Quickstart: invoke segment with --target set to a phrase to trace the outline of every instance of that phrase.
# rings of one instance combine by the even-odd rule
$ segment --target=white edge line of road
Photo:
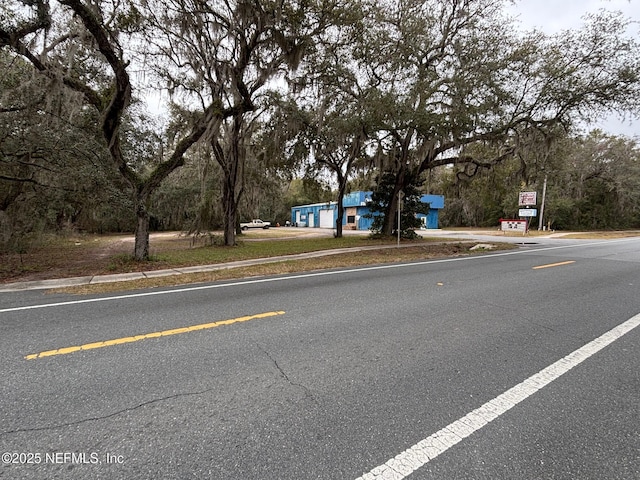
[[[43,304],[32,305],[0,309],[0,313],[4,313],[20,311],[99,302],[128,299],[150,296],[172,294],[229,287],[234,286],[293,280],[305,278],[345,274],[358,272],[400,268],[431,264],[488,259],[502,256],[519,255],[553,250],[591,246],[630,241],[634,239],[622,239],[587,243],[547,247],[521,251],[513,251],[489,254],[479,256],[461,257],[396,264],[354,268],[301,274],[286,276],[244,280],[228,283],[220,283],[173,289],[103,297],[85,299]]]
[[[356,480],[402,480],[478,430],[491,422],[550,383],[566,373],[635,328],[640,324],[640,313],[568,355],[537,373],[428,437],[422,440],[381,465],[361,476]]]

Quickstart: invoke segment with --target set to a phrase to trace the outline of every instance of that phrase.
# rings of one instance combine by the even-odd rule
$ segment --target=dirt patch
[[[131,253],[133,243],[129,241],[127,237],[117,236],[109,237],[87,236],[56,238],[52,237],[45,239],[39,244],[33,246],[23,253],[7,253],[0,255],[0,282],[26,281],[79,276],[87,276],[99,274],[108,270],[114,256]]]

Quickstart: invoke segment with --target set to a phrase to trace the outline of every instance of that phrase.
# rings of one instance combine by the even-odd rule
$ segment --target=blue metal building
[[[337,201],[291,207],[291,221],[293,226],[323,228],[334,228],[337,217]],[[371,192],[356,191],[344,196],[343,201],[344,213],[343,228],[357,230],[369,230],[374,219],[365,217],[370,211],[367,204],[371,199]],[[422,218],[423,228],[432,229],[438,229],[438,211],[444,207],[444,197],[440,195],[422,195],[421,201],[430,205],[428,214],[419,214],[418,218]]]
[[[293,226],[324,228],[334,228],[337,216],[337,202],[325,202],[321,203],[292,207],[291,212],[291,221]]]
[[[427,214],[418,214],[417,217],[421,219],[423,224],[423,228],[430,229],[438,229],[439,210],[444,209],[444,196],[427,194],[421,196],[421,202],[429,204],[429,210]]]

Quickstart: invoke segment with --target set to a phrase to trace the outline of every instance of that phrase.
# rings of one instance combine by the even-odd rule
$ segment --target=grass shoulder
[[[233,268],[226,268],[212,271],[147,278],[119,282],[92,284],[53,290],[57,293],[84,294],[93,294],[174,286],[234,279],[289,274],[381,264],[387,264],[428,260],[466,255],[475,255],[487,252],[470,250],[477,242],[464,242],[454,241],[446,242],[440,241],[436,242],[424,241],[403,246],[399,248],[386,242],[376,242],[372,246],[369,241],[370,249],[362,250],[354,248],[345,253],[338,253],[320,257],[287,260]],[[513,244],[501,243],[493,243],[494,250],[504,250],[516,248]],[[309,251],[320,251],[317,249]]]

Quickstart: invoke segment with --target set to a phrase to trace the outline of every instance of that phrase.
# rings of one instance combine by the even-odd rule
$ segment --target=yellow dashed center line
[[[575,263],[575,261],[564,261],[566,262],[561,262],[557,263],[542,265],[533,267],[534,270],[539,269],[549,268],[559,266],[567,265]]]
[[[155,338],[186,333],[201,330],[215,328],[220,326],[276,316],[285,314],[284,311],[269,312],[203,324],[155,332],[139,335],[103,341],[51,350],[25,356],[26,361],[51,356],[68,354],[80,351],[119,345]]]

